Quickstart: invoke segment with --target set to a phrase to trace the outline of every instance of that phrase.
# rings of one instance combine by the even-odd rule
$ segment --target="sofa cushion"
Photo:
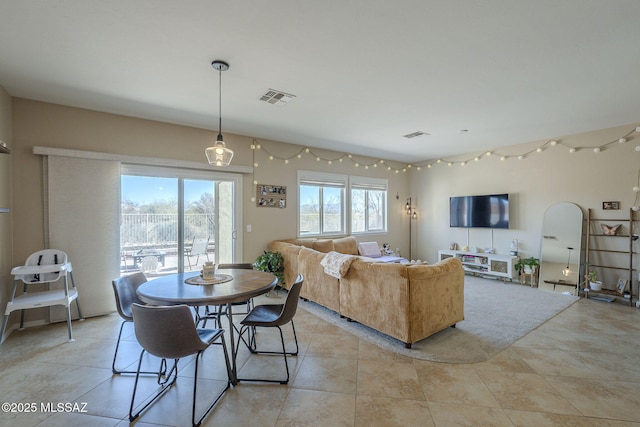
[[[314,241],[312,245],[312,249],[314,249],[320,252],[327,253],[333,251],[334,251],[334,241],[331,239],[320,239],[315,241]]]
[[[295,244],[301,246],[303,246],[309,248],[313,248],[314,243],[318,239],[310,238],[300,238],[295,240]]]
[[[304,275],[304,282],[300,296],[310,300],[330,309],[338,312],[340,308],[340,288],[339,279],[330,276],[325,273],[321,262],[326,254],[320,252],[315,250],[301,247],[297,259],[297,273]]]
[[[358,251],[357,242],[356,238],[352,236],[347,236],[349,237],[339,238],[333,240],[334,246],[334,250],[340,253],[354,255],[359,255]]]

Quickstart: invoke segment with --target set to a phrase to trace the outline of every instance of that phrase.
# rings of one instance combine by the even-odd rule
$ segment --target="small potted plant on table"
[[[537,269],[539,265],[539,259],[534,257],[527,258],[523,258],[517,261],[514,266],[520,277],[520,283],[523,284],[523,275],[529,276],[531,281],[530,286],[537,286]]]

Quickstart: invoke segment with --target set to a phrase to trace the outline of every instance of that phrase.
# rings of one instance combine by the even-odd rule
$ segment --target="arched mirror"
[[[582,251],[581,251],[583,231],[583,212],[577,205],[567,202],[561,202],[551,205],[545,212],[542,231],[540,265],[539,276],[539,288],[559,292],[577,292]]]

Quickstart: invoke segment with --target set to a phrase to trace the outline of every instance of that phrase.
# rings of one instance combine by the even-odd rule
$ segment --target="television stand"
[[[489,253],[469,252],[453,250],[438,250],[438,261],[453,257],[459,258],[466,273],[470,274],[495,277],[496,278],[502,278],[505,283],[507,279],[512,282],[515,274],[514,265],[518,258],[517,256],[504,255]]]

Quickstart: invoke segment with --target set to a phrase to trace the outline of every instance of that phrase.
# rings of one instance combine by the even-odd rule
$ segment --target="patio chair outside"
[[[209,261],[208,252],[209,237],[205,238],[194,238],[193,243],[190,249],[184,251],[187,258],[190,271],[192,268],[191,261],[191,257],[196,256],[196,260],[195,264],[197,267],[200,256],[206,256],[208,262]]]

